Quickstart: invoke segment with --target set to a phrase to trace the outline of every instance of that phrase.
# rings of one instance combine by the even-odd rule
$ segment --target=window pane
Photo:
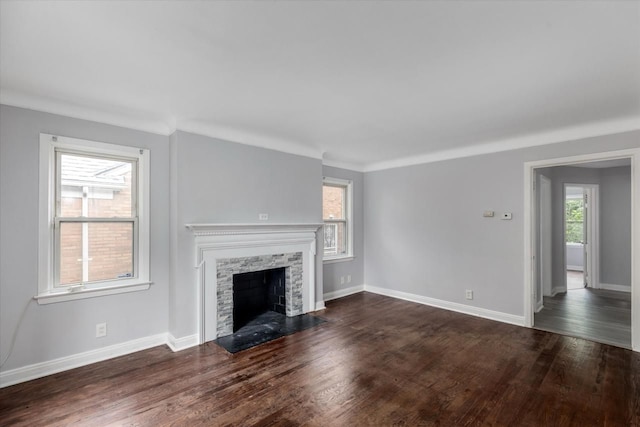
[[[121,278],[133,277],[133,223],[128,222],[84,223],[71,223],[61,222],[60,227],[60,285],[68,285],[77,283],[110,280]]]
[[[323,219],[327,220],[330,219],[345,219],[345,210],[344,203],[346,191],[346,188],[337,186],[323,185]]]
[[[566,227],[565,234],[567,243],[584,243],[584,200],[581,198],[567,198],[565,205],[565,221]]]
[[[346,224],[342,222],[338,223],[325,223],[324,228],[324,256],[335,256],[347,254],[346,245]]]
[[[67,285],[81,283],[83,277],[82,248],[82,237],[83,223],[60,223],[60,257],[59,261],[60,281],[60,285]]]
[[[134,216],[132,209],[133,204],[132,193],[132,162],[126,161],[68,154],[62,153],[60,157],[60,182],[58,186],[60,193],[60,216],[65,217],[130,217]]]

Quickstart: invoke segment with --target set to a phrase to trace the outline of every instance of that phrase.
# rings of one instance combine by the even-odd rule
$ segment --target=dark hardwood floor
[[[175,353],[162,346],[0,390],[0,424],[30,426],[91,425],[157,426],[161,425],[262,426],[436,426],[490,425],[495,426],[640,426],[640,355],[624,349],[541,331],[509,325],[367,293],[362,293],[327,303],[327,309],[319,314],[329,321],[312,328],[233,355],[212,343]]]
[[[564,293],[560,293],[553,297],[544,297],[544,308],[534,316],[534,327],[539,329],[587,339],[602,343],[614,345],[626,348],[631,348],[631,294],[627,292],[586,288],[571,289]]]

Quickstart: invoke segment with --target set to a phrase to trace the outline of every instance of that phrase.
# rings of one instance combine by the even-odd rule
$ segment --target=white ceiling
[[[577,2],[436,1],[422,2],[301,2],[150,2],[81,2],[3,1],[0,5],[0,103],[58,113],[167,134],[176,128],[239,142],[324,158],[326,163],[367,170],[541,144],[640,128],[640,3],[635,1]]]

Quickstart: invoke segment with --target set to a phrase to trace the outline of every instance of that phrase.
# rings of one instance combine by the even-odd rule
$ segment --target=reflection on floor
[[[582,271],[577,271],[567,270],[567,290],[580,289],[584,289],[584,276]]]
[[[631,349],[631,293],[597,289],[583,288],[571,290],[566,293],[558,294],[554,297],[544,297],[544,308],[534,316],[534,328],[571,336],[583,338],[598,342]]]

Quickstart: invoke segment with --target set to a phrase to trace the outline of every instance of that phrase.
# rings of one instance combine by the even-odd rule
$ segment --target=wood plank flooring
[[[599,289],[583,288],[570,290],[552,297],[544,297],[544,307],[540,312],[535,314],[534,323],[536,328],[627,348],[631,348],[631,293]]]
[[[327,322],[312,328],[233,355],[212,343],[175,353],[162,346],[14,386],[0,389],[0,424],[4,426],[165,426],[476,426],[640,426],[640,355],[628,350],[532,329],[514,326],[372,294],[361,293],[327,303],[327,309],[319,313]]]

